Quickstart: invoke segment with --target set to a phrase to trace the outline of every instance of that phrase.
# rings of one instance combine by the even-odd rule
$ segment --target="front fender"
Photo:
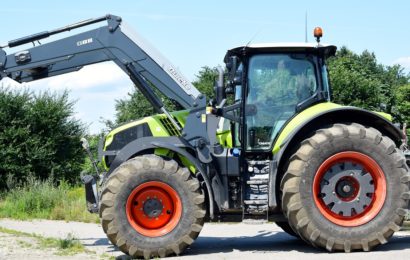
[[[184,151],[182,153],[190,154],[184,149],[194,149],[186,141],[178,137],[155,137],[149,136],[151,137],[142,137],[135,140],[129,143],[116,153],[116,155],[113,161],[110,166],[109,174],[115,170],[119,166],[124,162],[128,160],[138,154],[140,154],[144,151],[151,149],[162,148],[166,148],[161,145],[162,144],[166,145],[168,149],[173,151],[178,148],[186,148],[180,150]]]
[[[201,175],[205,183],[208,195],[209,201],[209,208],[210,218],[212,219],[214,215],[214,198],[209,177],[207,173],[202,166],[199,160],[186,150],[190,149],[195,152],[195,149],[187,142],[183,139],[178,137],[170,136],[172,137],[145,137],[139,138],[131,142],[125,146],[117,153],[115,158],[110,166],[110,170],[107,174],[107,178],[112,172],[124,162],[135,156],[144,152],[151,149],[163,148],[174,152],[184,157],[195,167],[198,172],[197,174]]]

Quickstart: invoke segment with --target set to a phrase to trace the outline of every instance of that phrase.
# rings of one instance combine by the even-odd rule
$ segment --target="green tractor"
[[[84,176],[88,210],[100,214],[103,229],[110,241],[125,253],[135,257],[162,257],[181,254],[198,236],[206,221],[262,223],[272,220],[286,232],[302,239],[311,245],[333,251],[371,250],[378,245],[383,244],[401,227],[408,208],[410,176],[403,151],[404,134],[391,122],[391,115],[332,103],[326,59],[336,54],[336,46],[320,44],[321,28],[315,29],[316,43],[280,44],[252,44],[231,49],[225,57],[226,70],[219,69],[219,76],[215,86],[215,99],[210,102],[167,60],[137,34],[124,25],[120,17],[109,15],[47,32],[36,34],[11,41],[1,48],[16,46],[47,37],[53,34],[106,20],[109,25],[9,55],[0,49],[0,75],[10,77],[20,82],[29,81],[77,70],[85,65],[111,60],[128,74],[131,80],[159,113],[124,125],[111,131],[100,143],[99,158],[107,172]],[[169,113],[154,91],[153,87],[182,106],[184,110]]]

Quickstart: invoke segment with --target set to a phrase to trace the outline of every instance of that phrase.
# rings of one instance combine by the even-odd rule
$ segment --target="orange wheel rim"
[[[313,179],[313,196],[316,207],[326,219],[340,226],[350,227],[362,225],[374,219],[383,207],[386,197],[387,184],[384,172],[375,160],[362,153],[350,151],[335,154],[324,161],[319,167]]]
[[[157,181],[149,181],[138,186],[132,191],[127,200],[126,207],[126,212],[127,218],[132,227],[139,233],[145,236],[152,237],[157,237],[165,235],[172,231],[178,224],[182,214],[182,205],[181,200],[177,192],[170,185]]]

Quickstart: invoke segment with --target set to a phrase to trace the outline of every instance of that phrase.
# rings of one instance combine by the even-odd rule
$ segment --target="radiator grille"
[[[175,128],[175,127],[172,123],[169,118],[165,117],[160,119],[161,124],[162,124],[170,136],[181,136],[181,134],[179,130]],[[176,119],[174,118],[175,120],[181,128],[182,128]]]

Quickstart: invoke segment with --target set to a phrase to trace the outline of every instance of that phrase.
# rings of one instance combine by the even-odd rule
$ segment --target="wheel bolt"
[[[345,185],[344,187],[343,185],[343,191],[346,192],[346,193],[351,191],[351,187],[349,185]]]

